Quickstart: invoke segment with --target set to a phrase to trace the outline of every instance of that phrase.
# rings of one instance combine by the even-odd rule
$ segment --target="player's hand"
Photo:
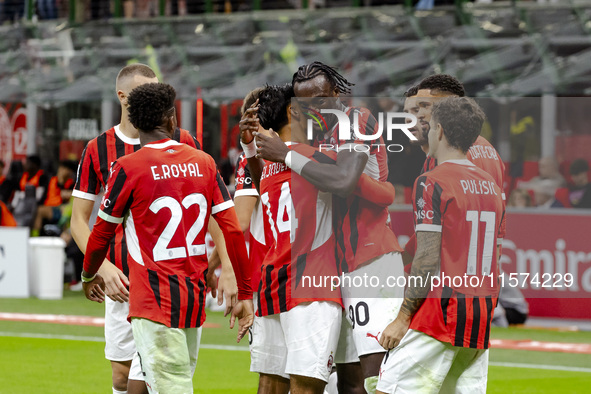
[[[258,104],[258,98],[245,112],[242,117],[239,123],[240,133],[242,143],[247,144],[253,141],[254,138],[253,133],[259,130],[259,120],[257,116],[259,107]]]
[[[233,329],[235,322],[236,318],[238,318],[239,326],[239,330],[237,338],[237,343],[241,342],[240,341],[248,331],[249,328],[253,325],[254,319],[254,309],[252,300],[244,300],[237,303],[232,310],[230,321],[230,328]]]
[[[285,162],[285,158],[290,149],[288,147],[277,134],[271,130],[271,135],[267,135],[257,132],[253,133],[256,138],[257,148],[257,158],[261,158],[269,161],[283,163]]]
[[[123,273],[121,270],[107,260],[105,260],[99,269],[98,273],[103,277],[105,293],[111,300],[122,303],[129,301],[129,293],[126,286],[129,286],[129,280]]]
[[[224,264],[222,264],[222,270],[219,278],[218,285],[218,293],[217,295],[218,305],[222,305],[225,297],[226,305],[226,309],[223,316],[227,316],[231,312],[233,308],[237,303],[238,290],[237,283],[234,272],[232,268],[224,269]],[[231,267],[231,262],[227,266]]]
[[[215,273],[215,269],[209,269],[206,276],[206,282],[207,288],[211,289],[211,293],[214,298],[217,297],[218,278],[216,274]]]
[[[384,349],[389,350],[394,348],[399,345],[401,340],[409,329],[411,319],[407,314],[402,311],[400,311],[396,319],[386,327],[386,329],[382,333],[379,340],[379,343]]]
[[[90,282],[83,282],[82,285],[84,293],[87,299],[100,303],[104,302],[105,295],[104,291],[105,285],[104,281],[100,274],[97,274],[94,280]]]

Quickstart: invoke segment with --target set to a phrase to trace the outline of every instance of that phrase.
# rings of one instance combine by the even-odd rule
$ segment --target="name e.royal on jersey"
[[[498,195],[497,191],[495,189],[495,184],[493,181],[459,180],[464,193],[465,194],[487,195],[491,194]]]
[[[173,164],[171,165],[163,164],[159,166],[150,166],[154,181],[155,180],[183,177],[200,177],[204,176],[200,173],[198,164],[188,163],[181,163],[177,164]]]

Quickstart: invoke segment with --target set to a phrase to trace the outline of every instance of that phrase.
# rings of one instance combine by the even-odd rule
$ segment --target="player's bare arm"
[[[238,319],[239,328],[237,336],[237,342],[238,344],[246,334],[249,328],[253,325],[254,319],[254,308],[252,299],[248,300],[239,301],[233,309],[232,314],[230,320],[230,328],[233,329],[235,324],[236,319]]]
[[[238,286],[238,297],[239,301],[233,309],[229,328],[233,328],[235,320],[238,317],[240,327],[237,340],[239,342],[253,323],[254,319],[254,309],[252,301],[252,291],[250,278],[251,266],[246,249],[244,236],[240,228],[234,207],[220,211],[213,215],[218,223],[223,233],[226,244],[234,246],[228,250],[228,254],[237,278]]]
[[[111,240],[115,234],[117,224],[111,223],[97,217],[97,221],[88,240],[88,245],[92,245],[85,254],[84,263],[82,274],[83,289],[87,298],[92,301],[102,302],[100,294],[97,294],[99,288],[104,288],[104,281],[102,277],[98,272],[99,268],[103,265],[109,246]]]
[[[258,197],[254,196],[239,196],[234,198],[235,209],[241,229],[244,235],[249,228],[252,213],[258,201]],[[209,259],[208,278],[212,275],[213,270],[217,269],[221,264],[221,260],[217,245],[216,244]],[[231,269],[231,263],[228,256],[227,261]],[[224,249],[225,253],[227,257],[227,251]],[[216,296],[215,291],[212,296]],[[225,242],[223,242],[224,247],[225,249]],[[223,237],[223,233],[219,230]],[[213,287],[209,286],[213,291]],[[219,245],[222,245],[221,241]],[[235,281],[235,275],[234,277],[234,283]]]
[[[429,232],[419,231],[417,234],[417,252],[412,263],[411,276],[417,278],[417,280],[410,281],[405,293],[405,298],[400,311],[396,319],[386,327],[379,340],[381,346],[388,350],[397,346],[408,330],[412,318],[423,303],[427,296],[430,290],[430,279],[437,273],[440,262],[441,232]]]
[[[256,116],[258,109],[258,104],[259,100],[257,99],[244,113],[239,123],[241,142],[247,156],[248,163],[250,170],[252,179],[258,191],[260,187],[260,180],[264,164],[262,160],[255,157],[255,153],[256,145],[254,139],[254,133],[258,131],[260,126],[258,118]],[[252,153],[248,153],[249,149]]]
[[[320,190],[338,195],[341,197],[347,197],[354,191],[367,162],[368,158],[366,153],[344,150],[337,154],[337,160],[335,164],[326,164],[309,161],[303,165],[300,175]],[[257,156],[266,160],[284,163],[289,149],[277,135],[267,136],[257,132],[255,133],[257,140]]]
[[[208,229],[216,246],[216,252],[219,257],[222,270],[217,285],[217,292],[212,287],[212,295],[218,299],[218,305],[222,305],[225,296],[226,304],[225,317],[237,303],[237,297],[238,289],[236,279],[226,247],[224,236],[219,226],[213,217],[212,217],[208,225]],[[208,269],[208,278],[211,274],[215,276],[214,270]]]
[[[251,217],[255,207],[258,202],[258,196],[253,196],[248,195],[244,196],[239,196],[234,198],[235,209],[242,232],[245,233],[249,229]]]
[[[129,293],[126,287],[129,283],[128,278],[113,264],[105,260],[106,264],[102,264],[99,273],[102,278],[103,285],[94,290],[103,297],[106,295],[114,301],[121,302],[128,302]],[[71,227],[71,233],[76,243],[82,252],[86,254],[87,245],[90,235],[90,230],[88,225],[95,201],[74,197],[72,210]]]

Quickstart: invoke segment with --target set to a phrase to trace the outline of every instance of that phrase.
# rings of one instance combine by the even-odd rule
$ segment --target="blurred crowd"
[[[509,197],[508,206],[523,208],[528,207],[551,208],[584,208],[591,209],[591,184],[589,180],[589,162],[579,157],[563,167],[564,175],[560,170],[559,164],[554,157],[544,157],[538,161],[538,175],[527,181],[517,182]]]
[[[406,4],[405,0],[363,0],[359,1],[343,0],[262,0],[165,0],[164,14],[169,16],[199,14],[207,12],[225,13],[240,12],[246,12],[256,10],[289,9],[299,9],[303,8],[316,9],[359,5],[360,6],[377,6]],[[160,0],[122,0],[118,2],[111,0],[76,0],[73,2],[75,9],[74,14],[77,22],[96,19],[104,19],[119,15],[128,18],[144,18],[160,15]],[[68,0],[32,0],[33,8],[32,17],[41,20],[48,20],[62,18],[68,18],[72,2]],[[0,0],[0,21],[15,21],[25,17],[27,4],[27,0]],[[455,4],[452,0],[421,1],[416,0],[409,2],[419,9],[429,9],[436,5],[444,5]],[[117,3],[121,3],[121,10],[115,13],[115,8]]]
[[[24,162],[17,160],[10,163],[9,167],[6,172],[5,163],[0,160],[0,226],[16,226],[29,227],[31,236],[60,236],[66,243],[66,255],[73,264],[72,285],[76,285],[82,269],[83,255],[71,237],[69,229],[72,207],[72,191],[74,187],[77,162],[70,160],[60,161],[55,171],[47,171],[42,168],[40,156],[35,155],[29,155]]]

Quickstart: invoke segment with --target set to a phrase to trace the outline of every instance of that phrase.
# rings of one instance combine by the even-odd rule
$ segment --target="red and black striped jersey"
[[[506,199],[504,191],[504,182],[505,166],[498,153],[494,147],[483,136],[479,136],[467,153],[467,159],[492,176],[496,183],[501,188],[503,201],[505,207]],[[437,161],[434,157],[427,156],[422,169],[421,174],[431,170],[437,166]],[[501,239],[506,235],[506,217],[504,211],[501,226],[501,231],[500,235]],[[414,255],[413,248],[413,244],[416,244],[416,239],[413,239],[408,248],[405,245],[405,250]]]
[[[117,125],[88,142],[84,150],[79,164],[73,193],[73,197],[96,201],[96,197],[105,186],[109,178],[112,164],[121,157],[139,150],[140,146],[139,138],[130,138],[123,134]],[[121,226],[117,232],[107,256],[108,260],[122,270],[124,274],[128,276],[127,245],[123,229]],[[173,136],[174,140],[199,149],[201,148],[199,143],[188,131],[177,128]]]
[[[321,300],[341,303],[340,289],[331,289],[330,282],[326,286],[314,287],[314,283],[326,276],[332,276],[337,274],[334,256],[334,238],[332,228],[332,196],[328,193],[321,192],[282,163],[266,162],[261,176],[260,189],[263,207],[266,238],[269,242],[269,250],[262,262],[257,311],[258,316],[266,316],[288,311],[300,303]],[[308,145],[294,144],[290,147],[303,155],[314,160],[318,159],[318,150]]]
[[[96,234],[106,227],[106,223],[124,223],[130,260],[130,317],[141,317],[173,327],[185,328],[201,326],[205,319],[204,305],[205,299],[206,273],[208,266],[205,238],[210,215],[214,215],[224,233],[227,243],[232,246],[229,252],[233,265],[238,261],[245,261],[244,270],[236,269],[240,295],[246,293],[252,298],[252,290],[250,286],[250,271],[244,239],[237,220],[230,195],[211,156],[169,139],[148,143],[136,153],[118,159],[112,167],[99,213],[99,219],[91,236],[85,260],[85,271],[92,273],[101,262],[97,250],[106,250],[107,242],[96,238]],[[246,271],[248,276],[241,276]]]
[[[479,136],[466,154],[467,159],[486,172],[491,175],[499,187],[503,190],[504,184],[505,165],[504,164],[495,148],[483,136]],[[421,174],[431,170],[437,166],[437,161],[434,157],[427,156],[422,169]]]
[[[421,175],[431,170],[437,166],[437,160],[431,156],[429,155],[427,155],[424,162],[423,166],[421,170]]]
[[[336,252],[337,264],[340,272],[351,272],[363,264],[386,253],[403,251],[390,227],[390,217],[387,207],[379,206],[356,195],[352,195],[345,199],[335,196],[333,209],[334,217],[334,229],[336,241]],[[388,177],[387,152],[382,136],[376,141],[363,141],[354,136],[348,140],[339,140],[338,126],[334,128],[329,140],[321,143],[332,145],[339,151],[353,145],[369,145],[367,152],[369,156],[364,173],[376,180],[386,182]],[[354,115],[358,116],[359,132],[368,135],[373,135],[377,133],[378,123],[369,110],[365,108],[354,107],[345,109],[352,126],[354,122]]]
[[[252,270],[251,282],[253,290],[259,289],[261,272],[260,268],[263,260],[269,249],[268,244],[265,238],[265,233],[263,221],[263,211],[258,192],[252,180],[247,160],[243,152],[239,158],[236,168],[235,179],[235,190],[234,199],[245,196],[257,197],[258,201],[253,210],[250,221],[249,230],[249,235],[247,239],[249,243],[249,259],[251,260]]]
[[[503,211],[502,193],[492,176],[467,160],[448,160],[416,179],[413,191],[413,200],[416,232],[423,231],[441,232],[440,276],[453,278],[442,287],[435,287],[413,317],[410,327],[423,332],[439,340],[457,346],[483,349],[489,346],[490,323],[499,292],[497,257],[497,245]],[[460,282],[456,278],[467,278]]]

